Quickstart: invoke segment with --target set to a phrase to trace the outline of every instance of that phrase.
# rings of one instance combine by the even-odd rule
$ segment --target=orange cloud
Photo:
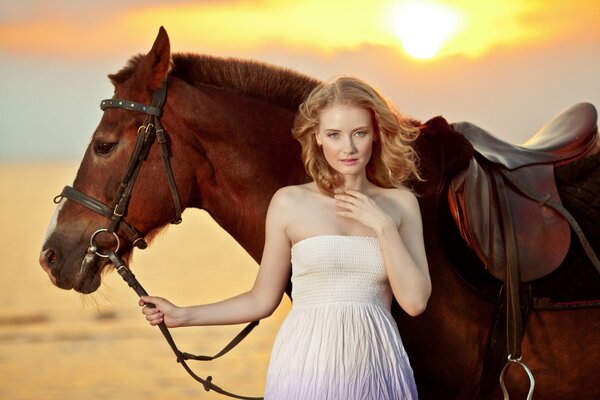
[[[277,46],[329,54],[366,45],[401,47],[400,38],[396,33],[398,21],[390,20],[391,9],[417,0],[384,0],[370,1],[367,6],[363,0],[328,1],[312,0],[264,1],[245,1],[190,3],[170,5],[151,5],[126,8],[96,17],[77,18],[74,13],[69,17],[60,17],[56,11],[46,18],[37,14],[36,19],[0,23],[0,51],[22,55],[33,55],[93,58],[144,51],[149,45],[158,26],[164,25],[171,35],[174,49],[180,51],[198,51],[219,54]],[[457,55],[478,56],[498,46],[518,47],[558,40],[574,40],[578,38],[600,38],[600,29],[596,29],[600,16],[600,6],[597,0],[577,0],[569,2],[538,0],[504,0],[500,2],[473,0],[420,0],[421,3],[440,4],[460,15],[460,26],[444,40],[439,52],[440,56]],[[425,18],[422,23],[425,27],[433,22]]]

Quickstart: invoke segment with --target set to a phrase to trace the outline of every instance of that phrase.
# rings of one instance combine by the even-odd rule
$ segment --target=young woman
[[[154,303],[156,308],[142,308],[147,320],[153,325],[164,321],[168,327],[235,324],[261,319],[270,315],[280,302],[291,271],[293,305],[276,338],[268,371],[265,399],[417,399],[417,393],[411,368],[390,309],[393,297],[409,315],[416,316],[424,311],[432,289],[425,254],[419,208],[415,195],[403,185],[410,177],[419,179],[414,151],[409,144],[419,131],[401,117],[377,91],[362,81],[354,78],[341,77],[318,86],[300,107],[292,133],[301,144],[304,163],[312,182],[280,189],[273,197],[267,213],[265,246],[259,271],[252,290],[214,304],[179,307],[160,297],[143,297],[139,304]]]

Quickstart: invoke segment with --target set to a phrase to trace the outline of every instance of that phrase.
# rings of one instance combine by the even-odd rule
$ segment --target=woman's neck
[[[345,181],[343,185],[340,189],[341,191],[354,190],[361,192],[365,192],[371,184],[368,180],[365,174],[359,175],[344,175]]]

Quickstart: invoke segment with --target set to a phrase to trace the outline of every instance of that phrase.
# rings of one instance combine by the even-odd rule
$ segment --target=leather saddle
[[[554,167],[572,162],[595,150],[598,143],[597,111],[593,105],[588,103],[579,103],[557,116],[543,127],[530,139],[522,145],[514,145],[501,140],[471,123],[463,122],[452,124],[454,129],[464,135],[474,147],[475,153],[467,169],[452,178],[448,192],[450,210],[462,237],[477,254],[485,266],[494,277],[505,281],[510,248],[517,258],[521,282],[528,282],[550,274],[562,263],[570,246],[571,232],[569,224],[573,227],[576,234],[581,235],[573,224],[578,225],[561,204],[554,177]],[[507,237],[510,230],[515,237]]]

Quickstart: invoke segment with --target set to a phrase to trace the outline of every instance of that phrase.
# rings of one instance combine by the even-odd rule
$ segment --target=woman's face
[[[316,134],[317,143],[321,145],[326,160],[333,169],[344,175],[356,175],[363,174],[370,159],[375,135],[370,113],[367,109],[357,106],[342,104],[334,104],[324,109],[320,114],[318,130]]]

